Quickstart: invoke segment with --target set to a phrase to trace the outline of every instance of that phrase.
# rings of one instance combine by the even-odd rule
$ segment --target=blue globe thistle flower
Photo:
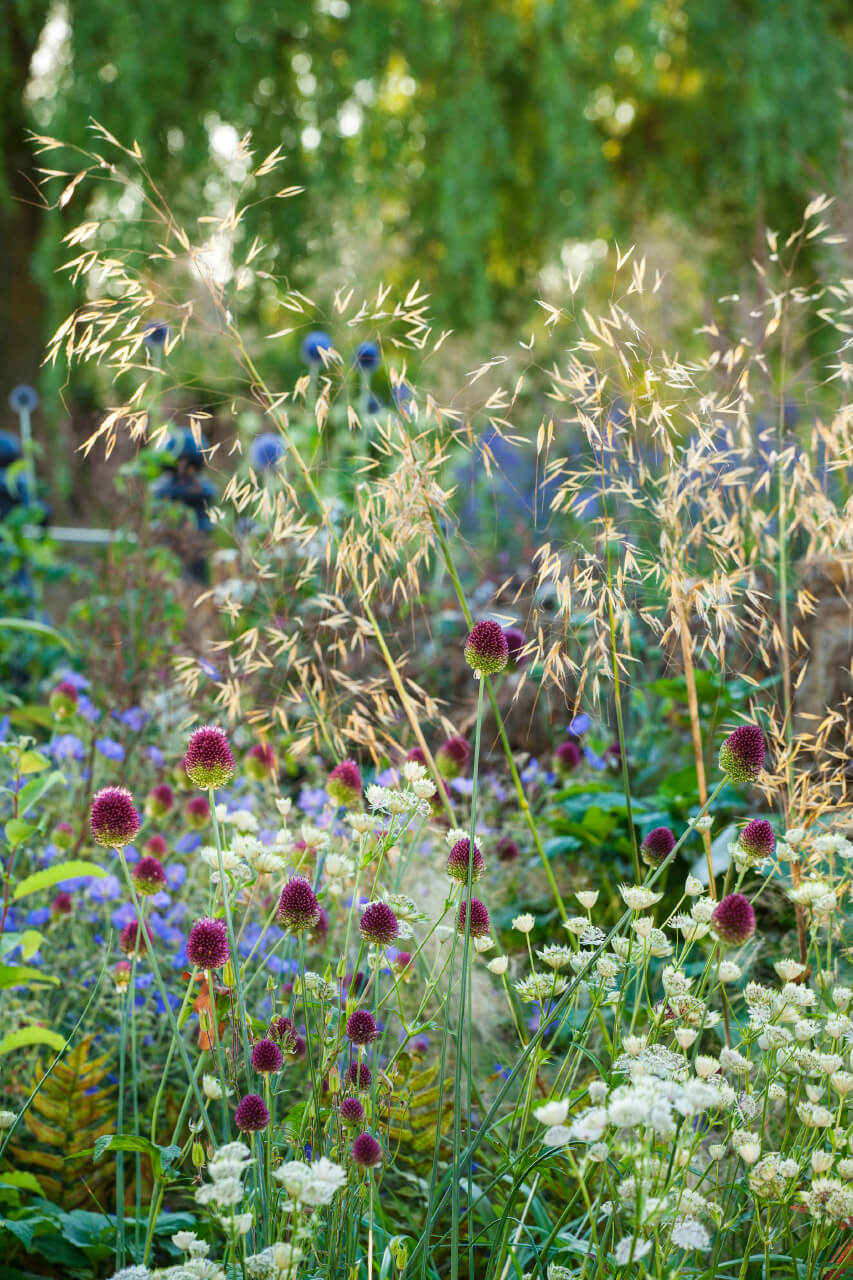
[[[197,442],[191,428],[174,425],[170,426],[169,433],[158,447],[158,453],[162,454],[164,466],[174,466],[180,461],[184,461],[200,469],[204,464],[204,453],[209,449],[209,443],[206,437],[202,434]]]
[[[323,331],[311,331],[303,341],[300,351],[302,359],[308,365],[318,366],[324,364],[322,352],[333,350],[333,343],[328,334]]]
[[[413,392],[406,383],[398,383],[391,391],[393,402],[400,413],[407,414],[410,410],[413,400]]]
[[[9,403],[13,411],[20,413],[25,412],[32,412],[39,406],[39,397],[35,389],[27,384],[21,384],[13,388],[9,396]]]
[[[381,412],[381,411],[385,406],[381,398],[371,393],[368,399],[367,408],[368,413],[375,415]]]
[[[0,431],[0,470],[7,467],[21,458],[22,452],[20,441],[18,437],[10,432]]]
[[[285,455],[286,447],[280,436],[273,432],[264,432],[253,439],[250,445],[249,454],[250,465],[257,471],[273,470]]]
[[[381,357],[378,345],[370,340],[360,344],[356,350],[354,361],[355,366],[364,372],[372,372],[379,366]]]
[[[143,342],[150,348],[155,349],[164,347],[168,339],[170,331],[167,323],[162,321],[151,321],[144,326],[143,331]]]

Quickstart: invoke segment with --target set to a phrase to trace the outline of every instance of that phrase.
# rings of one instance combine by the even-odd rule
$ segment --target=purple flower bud
[[[380,1164],[382,1160],[382,1150],[380,1144],[373,1135],[364,1132],[355,1139],[351,1149],[351,1158],[356,1165],[363,1168],[371,1168]]]
[[[350,1086],[360,1090],[366,1090],[371,1086],[372,1076],[370,1070],[366,1064],[354,1062],[349,1065],[344,1074],[343,1078],[345,1086]]]
[[[502,629],[497,622],[490,620],[476,622],[465,643],[464,654],[466,661],[479,676],[497,674],[506,666],[509,655],[508,643]]]
[[[213,970],[223,966],[230,960],[230,950],[225,922],[220,919],[202,918],[192,926],[186,945],[187,958],[190,963],[202,970]]]
[[[377,1025],[372,1014],[366,1010],[356,1010],[349,1018],[346,1024],[346,1034],[352,1043],[361,1046],[367,1045],[376,1039],[378,1032]]]
[[[263,1130],[268,1126],[270,1118],[267,1108],[262,1098],[256,1094],[248,1094],[241,1100],[236,1109],[235,1116],[236,1127],[242,1132],[258,1132]]]
[[[145,855],[133,866],[131,874],[137,892],[146,896],[162,892],[167,886],[166,873],[160,861],[155,856]]]
[[[361,918],[360,929],[362,936],[368,941],[380,946],[388,946],[396,939],[399,933],[399,927],[397,919],[391,908],[383,902],[374,902],[365,907]]]
[[[760,772],[765,759],[765,743],[761,729],[756,724],[747,724],[735,729],[727,738],[720,749],[719,758],[720,769],[733,781],[741,783],[754,781]]]
[[[365,1113],[364,1108],[359,1100],[353,1097],[346,1097],[341,1101],[339,1109],[340,1116],[346,1123],[354,1125],[362,1125],[365,1119]]]
[[[222,788],[233,776],[236,765],[225,734],[220,728],[213,726],[203,726],[195,731],[190,737],[184,761],[185,770],[191,781],[202,790]]]
[[[141,819],[133,803],[133,799],[130,792],[121,787],[109,786],[100,790],[93,798],[90,814],[90,828],[96,842],[105,847],[121,848],[132,841],[140,829]]]
[[[484,860],[478,845],[474,845],[473,856],[469,854],[470,843],[468,838],[463,838],[455,843],[450,851],[446,866],[447,873],[450,878],[461,883],[467,883],[470,869],[472,883],[478,881],[483,875],[485,868]]]
[[[360,803],[362,792],[362,780],[358,766],[352,759],[346,759],[337,765],[331,772],[327,780],[326,789],[329,796],[337,805],[348,808],[356,807]]]
[[[270,1074],[280,1071],[283,1065],[283,1058],[281,1050],[272,1040],[264,1038],[254,1044],[251,1055],[251,1065],[258,1074]]]
[[[484,904],[476,899],[472,899],[470,906],[470,923],[469,930],[470,936],[476,938],[488,936],[490,928],[490,921],[488,912]],[[464,901],[460,903],[457,920],[457,926],[460,934],[464,934],[466,926],[466,905]]]
[[[454,735],[446,740],[438,749],[435,758],[437,769],[444,778],[452,779],[461,775],[467,766],[470,756],[470,746],[468,741],[463,735]]]
[[[752,819],[741,831],[738,838],[738,843],[743,851],[748,854],[751,859],[758,861],[772,856],[775,846],[775,835],[771,823],[764,819]]]
[[[669,856],[675,846],[676,841],[672,830],[664,825],[653,829],[643,839],[640,850],[643,861],[647,866],[654,867],[660,866]]]
[[[732,893],[723,898],[713,910],[711,921],[719,938],[723,941],[735,945],[739,945],[747,941],[753,934],[756,926],[754,909],[748,899],[740,893]]]
[[[294,933],[313,928],[319,920],[321,909],[318,900],[310,883],[302,877],[294,876],[287,882],[281,892],[277,910],[277,921],[283,927]]]

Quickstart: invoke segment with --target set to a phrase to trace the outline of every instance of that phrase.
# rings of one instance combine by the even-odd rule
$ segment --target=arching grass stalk
[[[119,855],[124,877],[129,890],[136,914],[141,942],[146,948],[151,964],[157,988],[164,1006],[164,1010],[181,1057],[188,1080],[192,1088],[200,1113],[201,1118],[211,1142],[215,1145],[215,1138],[213,1130],[186,1047],[169,1000],[154,948],[148,942],[144,929],[143,914],[133,881],[122,852],[115,850]]]
[[[568,920],[568,913],[561,895],[521,781],[491,680],[486,678],[489,699],[516,794],[518,803],[537,850],[556,905],[563,921]],[[469,630],[473,627],[473,620],[461,582],[457,573],[450,548],[439,520],[425,492],[424,499],[429,508],[430,518],[440,547],[447,572],[450,577]]]
[[[478,690],[472,782],[471,815],[464,909],[464,928],[458,1016],[457,1020],[453,1123],[453,1181],[451,1259],[451,1280],[456,1280],[459,1274],[460,1182],[462,1171],[459,1160],[459,1151],[461,1144],[461,1084],[463,1053],[463,1036],[466,1026],[466,1002],[470,1006],[470,980],[471,902],[473,879],[479,761],[480,754],[484,680],[481,675],[478,681]],[[466,1125],[469,1136],[471,1131],[471,1019],[469,1006],[467,1019],[466,1110]],[[473,1222],[468,1221],[469,1275],[473,1275]],[[472,1200],[472,1165],[468,1164],[468,1206],[470,1211]]]

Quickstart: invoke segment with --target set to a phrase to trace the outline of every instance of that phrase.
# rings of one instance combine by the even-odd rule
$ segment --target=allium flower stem
[[[471,1001],[470,982],[471,904],[474,862],[473,856],[469,856],[467,865],[466,902],[458,1017],[457,1023],[453,1123],[453,1184],[451,1250],[451,1280],[458,1280],[459,1269],[460,1193],[459,1183],[462,1171],[459,1161],[461,1141],[461,1086],[463,1050],[463,1035],[466,1025],[466,998],[469,1005]],[[475,850],[478,780],[483,704],[484,678],[478,682],[478,692],[473,763],[469,851]],[[471,1126],[471,1070],[472,1064],[471,1021],[469,1009],[467,1021],[467,1071],[466,1124],[469,1134]],[[472,1204],[473,1165],[468,1161],[468,1207]],[[473,1275],[473,1231],[469,1228],[469,1275]]]
[[[489,699],[520,808],[536,847],[553,897],[563,922],[569,917],[564,904],[549,860],[547,856],[518,771],[491,680],[486,678]],[[428,492],[425,487],[421,494],[429,509],[430,517],[448,574],[451,580],[468,627],[473,627],[473,617],[470,611],[461,581],[456,570],[449,545],[438,518],[431,504]]]
[[[139,952],[135,948],[131,961],[131,977],[128,990],[134,994],[129,1006],[130,1039],[131,1043],[131,1062],[133,1133],[135,1137],[140,1136],[138,1064],[136,1026],[135,976]],[[134,1251],[138,1252],[140,1221],[141,1217],[142,1171],[141,1152],[137,1152],[134,1159],[135,1169]],[[140,929],[144,929],[144,904],[140,904],[140,913],[139,917]]]
[[[176,1020],[161,973],[154,946],[150,944],[145,951],[149,957],[157,988],[161,997],[173,1037],[178,1046],[187,1077],[194,1094],[204,1124],[211,1142],[215,1144],[215,1136],[182,1035]],[[141,935],[144,938],[144,924],[142,908],[126,862],[119,852],[122,869],[136,913]]]
[[[228,1141],[230,1130],[227,1100],[228,1092],[226,1067],[223,1047],[219,1036],[218,1019],[215,1003],[214,976],[212,970],[207,970],[205,975],[208,989],[208,996],[211,1008],[211,1023],[212,1055],[217,1064],[222,1092],[222,1122],[223,1144]]]
[[[310,1109],[306,1107],[303,1113],[303,1123],[310,1110],[319,1122],[319,1095],[310,1026],[308,1003],[305,998],[306,994],[305,979],[306,971],[305,948],[305,935],[303,930],[299,935],[300,961],[300,974],[305,1016],[306,1055],[308,1060],[311,1080],[311,1090],[312,1096]],[[300,1144],[302,1136],[303,1128],[300,1123]]]
[[[231,965],[234,975],[240,1021],[247,1082],[251,1086],[251,1056],[248,1038],[248,1026],[241,974],[241,967],[235,939],[227,878],[225,872],[220,827],[216,813],[215,789],[210,788],[208,794],[215,839],[226,926],[231,956]]]
[[[122,1134],[124,1122],[124,1103],[129,1013],[130,1004],[134,998],[134,982],[135,954],[131,964],[130,980],[121,998],[119,1054],[119,1087],[117,1103],[117,1131]],[[119,1271],[124,1266],[125,1240],[124,1187],[124,1152],[116,1151],[116,1217],[117,1223],[116,1246],[116,1266]]]

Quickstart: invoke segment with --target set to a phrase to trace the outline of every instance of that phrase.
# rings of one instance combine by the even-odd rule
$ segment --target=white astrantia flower
[[[652,1242],[641,1237],[623,1237],[617,1244],[613,1251],[613,1255],[618,1266],[623,1266],[630,1262],[638,1262],[650,1253],[652,1246]]]
[[[690,821],[690,826],[696,830],[702,832],[710,830],[713,824],[713,815],[705,814]]]
[[[309,1177],[303,1187],[300,1198],[302,1204],[312,1207],[328,1205],[336,1193],[346,1184],[347,1178],[346,1170],[325,1157],[322,1157],[309,1166]]]
[[[691,1249],[706,1250],[710,1248],[711,1240],[709,1233],[703,1224],[691,1216],[677,1219],[671,1234],[671,1242],[682,1249]]]
[[[742,976],[741,970],[737,964],[732,961],[725,960],[720,962],[718,969],[718,975],[721,982],[725,983],[737,981]]]
[[[554,1148],[558,1148],[566,1145],[572,1137],[572,1133],[570,1129],[564,1125],[558,1124],[548,1128],[543,1136],[543,1144],[547,1147]]]
[[[589,926],[589,919],[585,916],[579,916],[575,917],[570,917],[563,921],[563,927],[575,935],[580,936],[584,934]]]
[[[600,1141],[607,1127],[607,1114],[605,1108],[600,1106],[591,1106],[574,1119],[570,1128],[571,1137],[579,1141],[591,1143]]]
[[[237,1234],[244,1235],[250,1231],[253,1225],[253,1214],[249,1212],[243,1214],[235,1215],[232,1221],[234,1229]]]
[[[435,794],[437,789],[435,784],[429,777],[415,781],[412,785],[412,789],[416,797],[423,800],[428,800]]]
[[[345,878],[353,875],[355,871],[355,863],[353,859],[337,853],[329,853],[323,861],[323,874],[330,878]]]
[[[5,1110],[0,1110],[0,1130],[10,1129],[17,1119],[16,1113],[10,1110],[3,1109]]]
[[[239,832],[248,833],[255,833],[259,828],[258,818],[250,811],[246,809],[236,809],[227,813],[225,821],[230,825],[234,826]]]
[[[147,1267],[142,1265],[132,1265],[114,1273],[110,1280],[149,1280],[151,1273]]]
[[[205,1183],[196,1190],[195,1199],[201,1205],[215,1204],[224,1207],[235,1206],[243,1201],[244,1191],[241,1181],[237,1178],[226,1178],[217,1182]]]
[[[489,936],[473,938],[472,943],[475,953],[480,954],[484,953],[492,949],[495,944],[493,939]]]
[[[506,973],[508,965],[508,960],[506,956],[500,956],[492,959],[487,965],[487,969],[495,975],[500,976]]]
[[[345,820],[357,834],[364,835],[368,833],[374,826],[374,821],[369,815],[362,813],[347,813]]]
[[[416,760],[406,760],[402,767],[402,775],[411,783],[415,783],[427,777],[427,768]]]
[[[555,1099],[545,1103],[534,1110],[534,1116],[540,1123],[550,1126],[564,1124],[568,1114],[569,1104],[569,1099]]]
[[[466,839],[470,839],[470,832],[462,828],[450,828],[445,835],[445,840],[449,848],[451,848],[460,841]]]
[[[175,1246],[182,1251],[188,1252],[198,1238],[195,1232],[189,1231],[180,1231],[172,1236],[172,1241]]]
[[[662,899],[663,895],[641,886],[621,885],[619,891],[625,904],[630,910],[645,910],[654,905]]]
[[[535,926],[535,917],[529,913],[524,913],[512,919],[512,927],[523,934],[529,934]],[[585,927],[587,922],[584,921]]]
[[[565,978],[556,974],[540,973],[531,975],[513,984],[515,989],[524,1000],[531,1001],[542,1001],[559,996],[567,989],[568,983]]]
[[[685,884],[685,894],[691,897],[695,897],[705,892],[705,887],[699,879],[692,875],[688,875]]]
[[[590,911],[595,906],[599,896],[599,891],[584,890],[575,894],[576,899],[586,910]]]
[[[560,970],[570,965],[575,954],[570,947],[554,944],[550,944],[544,948],[537,950],[536,954],[549,969]]]
[[[801,827],[787,829],[784,834],[784,839],[791,845],[796,848],[801,844],[806,834],[805,829]]]
[[[275,801],[275,805],[279,815],[283,818],[287,818],[292,808],[292,800],[289,796],[284,798],[277,798]]]
[[[677,1028],[675,1034],[676,1040],[680,1048],[686,1051],[691,1048],[699,1033],[695,1030],[690,1028]]]

